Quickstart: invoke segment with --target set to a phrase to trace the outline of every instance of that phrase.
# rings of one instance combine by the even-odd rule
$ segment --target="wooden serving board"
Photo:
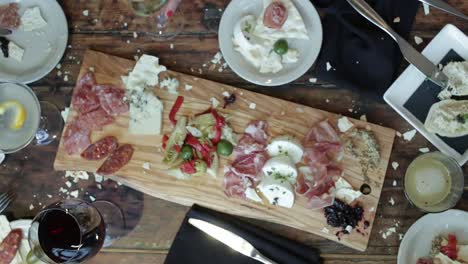
[[[227,198],[223,191],[222,184],[224,176],[222,170],[229,160],[222,160],[218,177],[204,176],[185,181],[176,179],[166,174],[161,147],[162,136],[137,136],[128,134],[128,115],[118,116],[115,123],[107,126],[101,131],[93,132],[92,137],[93,142],[107,135],[117,136],[120,143],[129,143],[135,147],[135,153],[131,162],[117,173],[115,179],[131,187],[153,196],[190,207],[194,203],[220,211],[241,216],[260,219],[285,225],[316,234],[358,250],[364,251],[367,247],[390,156],[395,134],[394,130],[358,120],[350,119],[356,126],[369,128],[374,132],[380,146],[382,160],[378,168],[370,171],[367,179],[363,178],[359,163],[350,156],[346,156],[340,164],[344,171],[345,178],[358,190],[364,182],[371,186],[373,192],[358,199],[365,210],[365,218],[371,225],[365,230],[361,227],[363,234],[353,231],[351,235],[344,235],[339,241],[335,234],[338,230],[328,226],[322,210],[311,210],[306,208],[306,198],[297,197],[294,207],[290,209],[256,203],[235,198]],[[286,134],[290,134],[302,139],[309,129],[320,121],[327,119],[336,124],[338,115],[294,103],[226,85],[176,72],[170,71],[160,74],[160,80],[167,76],[176,78],[180,81],[179,94],[185,97],[185,101],[178,115],[191,115],[205,111],[211,106],[210,98],[214,98],[223,103],[223,91],[236,94],[238,99],[235,104],[218,111],[231,115],[230,124],[236,133],[242,133],[249,122],[253,120],[266,120],[269,124],[269,133],[272,137]],[[134,61],[88,50],[85,54],[79,77],[93,67],[99,84],[109,83],[123,86],[120,76],[127,75],[134,65]],[[91,162],[81,159],[79,155],[67,156],[61,141],[54,165],[56,170],[80,170],[95,172],[102,162]],[[168,118],[168,114],[177,96],[156,87],[155,92],[161,99],[164,105],[163,133],[170,134],[172,127]],[[145,170],[142,166],[146,162],[151,164],[151,170]],[[71,108],[68,122],[77,114]],[[184,89],[186,83],[194,88],[188,91]],[[250,109],[251,102],[256,104],[256,109]],[[324,226],[331,232],[324,232]]]

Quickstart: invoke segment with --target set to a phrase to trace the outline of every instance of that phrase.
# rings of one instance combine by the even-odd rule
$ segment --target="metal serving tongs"
[[[431,6],[451,14],[464,19],[467,20],[468,20],[468,16],[467,16],[460,11],[448,4],[442,0],[419,0],[420,2],[425,3]]]
[[[397,43],[403,55],[407,61],[413,65],[420,71],[430,80],[439,86],[443,89],[447,88],[448,81],[448,77],[433,63],[419,52],[401,36],[393,30],[379,14],[363,0],[347,0],[350,5],[363,16],[390,35]]]

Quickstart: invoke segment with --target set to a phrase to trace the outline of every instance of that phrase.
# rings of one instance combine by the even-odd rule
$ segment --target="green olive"
[[[288,42],[284,39],[279,39],[281,40],[276,41],[274,45],[274,52],[278,54],[279,55],[283,55],[287,53],[289,48],[288,46]]]
[[[181,150],[181,156],[183,160],[191,160],[193,157],[193,151],[192,147],[188,145],[184,145]]]
[[[217,148],[217,153],[220,155],[224,156],[228,156],[232,154],[234,147],[232,143],[224,139],[219,142],[218,141]]]

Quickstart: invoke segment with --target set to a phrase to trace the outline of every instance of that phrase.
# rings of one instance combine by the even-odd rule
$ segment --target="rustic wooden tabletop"
[[[230,0],[188,0],[183,6],[186,23],[183,33],[175,39],[164,42],[156,42],[144,35],[147,19],[135,17],[124,0],[59,0],[67,16],[70,30],[69,45],[60,65],[46,77],[32,84],[40,100],[53,102],[61,109],[70,104],[71,92],[77,77],[84,51],[91,49],[127,58],[144,53],[157,55],[169,69],[252,90],[328,111],[358,118],[365,113],[369,121],[404,132],[412,127],[387,105],[351,91],[324,82],[311,83],[307,80],[313,76],[307,74],[293,83],[281,87],[267,88],[253,86],[237,76],[229,68],[221,72],[205,67],[219,50],[215,21],[204,21],[204,9],[214,7],[223,9]],[[69,189],[65,183],[71,180],[64,177],[64,173],[53,171],[53,162],[57,148],[57,143],[45,147],[31,146],[18,153],[8,156],[0,171],[0,179],[4,188],[10,183],[17,186],[19,196],[6,212],[10,219],[31,218],[44,206],[68,195],[59,189],[79,190],[80,198],[111,196],[120,201],[130,217],[128,224],[132,228],[125,237],[115,242],[111,248],[104,249],[88,263],[163,263],[175,235],[188,208],[148,196],[111,181],[102,183],[104,189],[98,189],[94,177],[74,183]],[[397,137],[390,160],[400,163],[396,170],[389,166],[373,230],[367,251],[359,252],[317,236],[282,226],[254,220],[247,220],[273,232],[321,250],[326,263],[395,263],[401,236],[422,213],[410,205],[405,198],[402,186],[403,175],[408,165],[419,153],[419,148],[427,147],[436,150],[423,136],[418,135],[409,143]],[[411,35],[411,40],[417,35],[425,41],[416,47],[420,50],[449,22],[468,34],[468,22],[434,9],[426,16],[420,8]],[[448,0],[449,3],[468,15],[468,0]],[[456,207],[468,211],[468,191]],[[391,227],[396,227],[397,232],[384,239],[381,233]],[[465,179],[465,190],[468,190],[468,178]],[[464,166],[464,173],[468,176],[468,166]],[[21,168],[13,171],[7,169],[13,167]],[[390,204],[391,198],[396,203]],[[352,113],[347,109],[355,109]]]

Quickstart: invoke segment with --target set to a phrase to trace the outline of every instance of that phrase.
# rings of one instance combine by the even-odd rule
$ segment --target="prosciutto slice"
[[[101,130],[104,126],[109,124],[113,122],[114,118],[106,113],[102,108],[98,108],[98,109],[88,113],[79,116],[76,121],[78,125],[84,129],[93,130]]]
[[[113,85],[97,85],[92,89],[96,94],[100,104],[104,111],[109,115],[113,116],[117,116],[125,113],[129,111],[129,107],[128,103],[124,101],[125,94],[125,90],[122,89]]]
[[[226,171],[223,186],[225,193],[228,197],[237,197],[245,199],[245,192],[248,187],[255,187],[260,180],[258,177],[264,165],[268,158],[265,148],[268,137],[266,129],[267,129],[268,125],[265,121],[254,121],[247,126],[245,133],[239,141],[235,149],[236,159]]]
[[[76,86],[74,89],[74,93],[72,99],[72,105],[75,110],[81,114],[85,114],[90,112],[99,108],[100,106],[99,98],[93,90],[93,86],[97,84],[95,78],[94,73],[88,72],[81,77],[78,81]]]
[[[322,121],[317,126],[312,128],[306,136],[303,143],[307,146],[305,150],[305,161],[307,168],[300,171],[296,187],[296,193],[308,199],[307,207],[313,209],[317,209],[329,206],[334,203],[334,178],[338,177],[342,174],[342,170],[335,164],[341,157],[343,148],[340,142],[339,137],[333,127],[326,121]]]
[[[70,155],[80,153],[85,149],[91,144],[90,137],[90,130],[82,127],[75,121],[69,124],[68,124],[64,133],[64,147],[66,152]]]

